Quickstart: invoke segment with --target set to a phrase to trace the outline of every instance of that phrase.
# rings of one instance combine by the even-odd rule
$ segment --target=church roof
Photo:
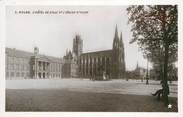
[[[104,56],[109,55],[113,54],[112,53],[112,50],[103,50],[101,51],[89,52],[81,54],[81,56],[90,55],[96,56],[101,55],[106,55]]]

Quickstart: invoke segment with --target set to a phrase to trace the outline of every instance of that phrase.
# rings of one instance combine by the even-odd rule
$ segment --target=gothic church
[[[62,69],[62,77],[74,77],[89,78],[97,80],[108,79],[115,79],[124,78],[125,72],[125,62],[124,58],[125,58],[124,50],[124,46],[122,38],[122,33],[121,33],[119,38],[118,31],[117,27],[116,25],[115,33],[113,41],[112,49],[108,50],[97,51],[93,52],[83,53],[83,41],[78,34],[73,40],[73,51],[67,51],[65,56],[63,58],[64,62]]]

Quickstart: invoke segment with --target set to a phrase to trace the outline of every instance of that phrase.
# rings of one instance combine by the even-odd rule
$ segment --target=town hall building
[[[16,48],[6,48],[5,52],[6,52],[5,64],[6,70],[6,79],[37,79],[54,78],[61,78],[62,68],[62,60],[63,59],[50,56],[43,55],[39,53],[39,51],[38,47],[35,47],[33,53],[15,49]]]

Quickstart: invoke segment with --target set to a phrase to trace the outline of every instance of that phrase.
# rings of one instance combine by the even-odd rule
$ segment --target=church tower
[[[121,72],[120,76],[124,78],[125,76],[126,67],[125,64],[125,58],[124,45],[122,37],[122,33],[121,31],[120,38],[120,47],[119,52],[120,56],[119,54],[120,62],[119,60],[120,64],[120,74]]]
[[[73,54],[78,57],[79,56],[82,54],[83,50],[83,42],[80,36],[81,35],[76,35],[74,39],[73,40]]]
[[[122,38],[122,32],[119,39],[118,32],[117,26],[116,26],[114,38],[113,43],[113,49],[112,64],[112,68],[111,66],[112,70],[112,77],[115,78],[120,78],[124,77],[125,71],[125,67],[124,52],[124,46]]]

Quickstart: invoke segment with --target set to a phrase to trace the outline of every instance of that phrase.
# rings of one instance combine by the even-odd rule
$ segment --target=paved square
[[[176,112],[178,110],[177,103],[177,82],[173,82],[170,86],[170,103],[172,103],[172,109],[166,108],[161,101],[157,101],[155,97],[151,96],[151,93],[155,92],[157,89],[162,88],[158,81],[149,81],[151,84],[147,85],[139,80],[128,80],[130,81],[122,80],[100,81],[94,81],[79,79],[51,79],[53,80],[47,79],[37,80],[6,80],[6,110],[9,111],[92,111],[117,112],[165,112],[172,111]]]

